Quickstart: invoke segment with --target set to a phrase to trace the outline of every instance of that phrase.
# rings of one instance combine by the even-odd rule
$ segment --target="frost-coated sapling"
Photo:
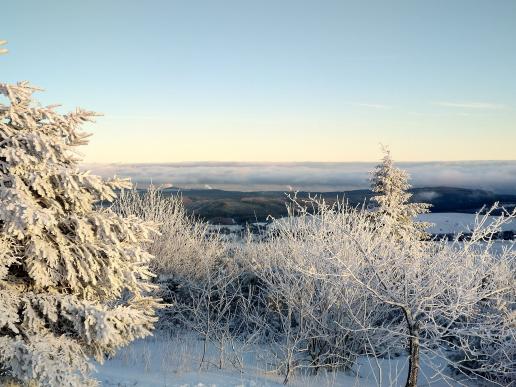
[[[428,237],[426,230],[431,224],[423,222],[416,222],[415,219],[418,215],[429,212],[430,205],[425,203],[411,203],[410,199],[413,195],[408,191],[411,187],[408,181],[410,177],[406,171],[395,166],[390,154],[390,150],[384,150],[384,156],[381,163],[376,166],[371,175],[371,189],[375,195],[371,199],[375,204],[372,212],[379,222],[384,223],[389,226],[396,235],[401,238],[415,237],[419,239],[424,239]]]

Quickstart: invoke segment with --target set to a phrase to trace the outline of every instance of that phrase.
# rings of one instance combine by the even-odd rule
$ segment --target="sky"
[[[305,1],[301,0],[222,1],[94,0],[18,0],[4,2],[1,7],[0,38],[8,40],[9,55],[0,57],[0,82],[28,80],[46,90],[37,96],[43,104],[61,103],[66,111],[78,106],[105,114],[86,129],[93,134],[89,146],[82,150],[86,163],[157,163],[207,161],[222,162],[362,162],[380,159],[380,143],[388,145],[396,161],[516,160],[516,0]]]

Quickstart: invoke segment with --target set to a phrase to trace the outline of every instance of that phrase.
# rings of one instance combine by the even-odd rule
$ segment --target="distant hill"
[[[213,223],[240,224],[265,221],[269,215],[278,218],[286,215],[287,194],[283,192],[273,191],[243,192],[239,191],[227,191],[212,189],[164,189],[164,195],[172,195],[181,194],[188,211],[205,220]],[[474,213],[484,206],[490,206],[497,201],[508,208],[514,208],[516,204],[516,195],[498,194],[489,191],[447,187],[425,187],[412,189],[413,200],[432,204],[431,211],[435,213],[449,212]],[[371,190],[352,190],[354,191],[314,193],[310,194],[320,196],[330,203],[336,200],[347,200],[350,205],[355,206],[368,201],[372,195]],[[306,198],[309,194],[305,192],[298,192],[298,198]]]

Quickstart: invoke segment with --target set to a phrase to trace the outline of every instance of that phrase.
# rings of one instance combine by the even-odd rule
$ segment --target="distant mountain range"
[[[169,188],[162,191],[166,195],[172,195],[181,194],[187,210],[192,214],[212,223],[221,224],[241,224],[266,221],[269,215],[275,218],[283,217],[287,214],[286,205],[288,201],[287,193],[276,191],[262,191],[252,192],[228,191],[213,189],[185,189]],[[412,188],[413,201],[433,204],[431,209],[433,213],[446,212],[476,213],[484,206],[490,206],[497,202],[509,209],[516,207],[516,194],[500,194],[482,190],[447,187]],[[351,190],[353,191],[309,193],[323,197],[329,203],[344,199],[352,206],[360,205],[368,201],[372,195],[371,190]],[[306,192],[298,192],[298,198],[305,198],[310,194]]]

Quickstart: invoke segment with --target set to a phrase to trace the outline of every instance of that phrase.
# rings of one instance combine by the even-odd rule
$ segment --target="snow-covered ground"
[[[417,221],[423,221],[432,223],[434,225],[427,230],[433,234],[442,234],[463,232],[467,232],[472,229],[475,223],[475,214],[457,213],[431,213],[427,214],[422,214],[417,217]],[[516,221],[504,225],[501,231],[516,231]],[[488,218],[491,222],[497,217],[492,216]]]
[[[203,346],[201,340],[191,335],[184,334],[173,337],[168,337],[161,335],[138,341],[123,349],[111,360],[102,365],[98,365],[96,377],[105,386],[139,386],[185,387],[256,386],[278,387],[283,385],[283,377],[267,367],[259,352],[249,349],[243,357],[243,367],[234,366],[229,361],[222,370],[217,367],[219,357],[215,348],[209,348],[204,365],[200,368]],[[404,386],[407,369],[407,359],[403,356],[393,359],[379,359],[361,358],[354,372],[320,373],[316,376],[310,375],[295,375],[288,384],[296,387],[306,386],[310,387],[323,386],[358,386],[362,387],[385,386]],[[450,379],[448,371],[443,364],[437,371],[428,366],[429,359],[423,356],[423,363],[419,385],[437,387],[465,385]]]
[[[219,225],[215,224],[215,225],[210,224],[208,227],[208,230],[218,233],[222,239],[227,242],[237,242],[241,240],[245,229],[244,225]]]
[[[463,233],[468,232],[474,227],[476,215],[475,214],[461,213],[430,213],[426,214],[422,214],[417,217],[417,221],[428,222],[433,225],[427,231],[433,234]],[[298,222],[298,218],[281,218],[274,221],[269,227],[275,227],[276,224],[290,222],[294,224]],[[503,225],[502,231],[516,231],[516,220]],[[494,216],[489,216],[487,224],[488,224],[494,221],[498,217]],[[318,218],[310,218],[310,221],[316,222]]]
[[[433,225],[427,230],[432,234],[450,234],[467,233],[475,226],[475,214],[461,213],[430,213],[417,216],[417,220],[431,223]],[[221,232],[222,238],[227,241],[240,241],[245,230],[245,227],[241,225],[210,225],[209,229],[217,232]],[[266,226],[270,229],[276,227],[279,223],[290,222],[297,222],[296,218],[281,218],[274,221],[270,224],[266,223],[255,223],[255,225],[264,227]],[[516,231],[516,221],[503,225],[502,231]],[[489,223],[498,217],[496,216],[489,216]]]

